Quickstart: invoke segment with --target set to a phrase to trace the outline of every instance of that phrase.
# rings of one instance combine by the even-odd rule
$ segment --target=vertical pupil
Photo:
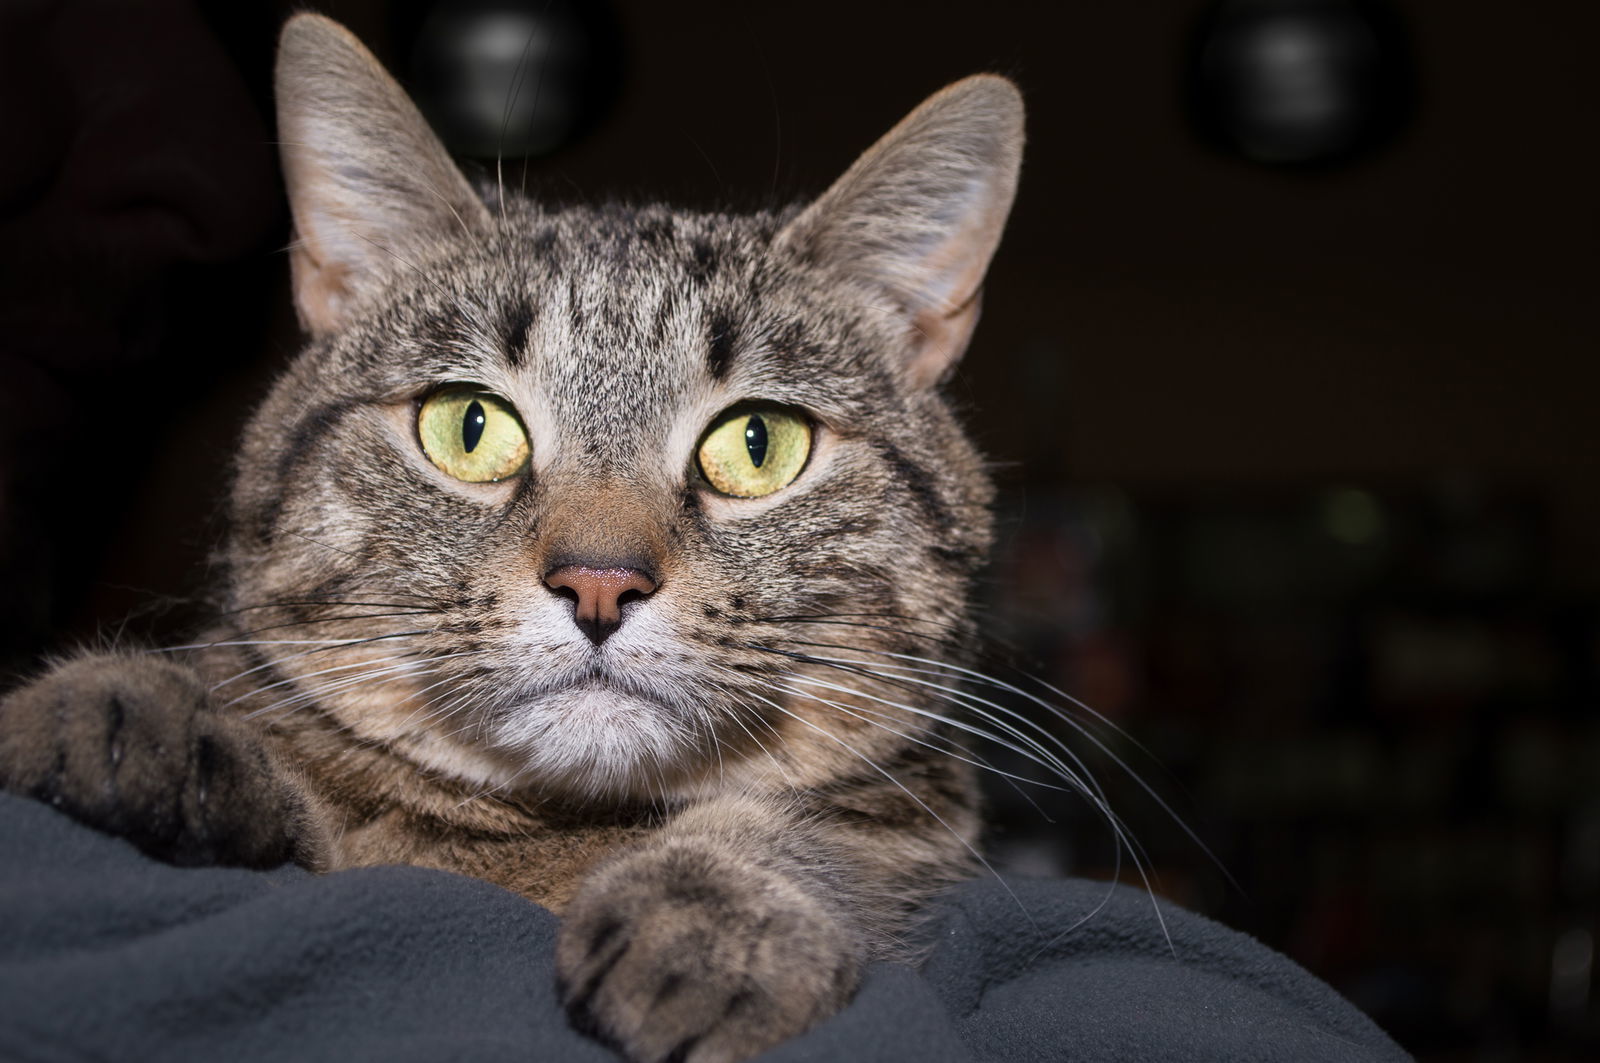
[[[482,405],[479,401],[475,400],[470,403],[466,411],[462,427],[462,439],[465,453],[471,453],[479,443],[483,434],[486,422],[486,416]]]
[[[752,415],[747,422],[744,433],[747,450],[754,466],[759,469],[764,463],[768,445],[768,433],[763,419],[756,415]]]

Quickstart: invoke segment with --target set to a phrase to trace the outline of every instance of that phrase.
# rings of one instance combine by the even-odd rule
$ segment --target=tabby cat
[[[284,30],[276,72],[282,157],[294,216],[293,295],[310,343],[273,388],[239,445],[226,542],[218,557],[216,626],[186,652],[79,655],[11,694],[0,709],[0,781],[173,862],[336,869],[399,862],[465,873],[501,884],[561,914],[557,977],[572,1017],[637,1060],[741,1060],[812,1025],[848,1000],[866,960],[897,954],[913,915],[935,891],[973,872],[978,821],[971,758],[957,745],[950,697],[973,642],[968,589],[990,543],[990,481],[939,390],[977,320],[980,283],[1011,206],[1022,143],[1022,102],[1004,78],[972,76],[927,99],[808,207],[745,216],[626,206],[554,209],[469,184],[397,85],[348,31],[321,16],[297,15]]]

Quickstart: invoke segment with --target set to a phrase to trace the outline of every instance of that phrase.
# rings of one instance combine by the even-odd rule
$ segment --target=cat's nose
[[[628,567],[597,567],[579,564],[568,564],[556,568],[545,576],[545,584],[558,594],[574,601],[574,619],[578,626],[597,647],[622,625],[622,605],[653,593],[658,584],[641,570]]]

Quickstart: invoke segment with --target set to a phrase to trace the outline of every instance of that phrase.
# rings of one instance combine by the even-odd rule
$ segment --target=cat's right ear
[[[290,253],[296,307],[303,325],[315,336],[337,331],[345,324],[352,307],[408,266],[408,257],[450,227],[464,228],[469,236],[490,229],[490,215],[406,93],[347,29],[322,15],[300,14],[287,21],[281,36],[275,74],[280,149],[295,231]]]

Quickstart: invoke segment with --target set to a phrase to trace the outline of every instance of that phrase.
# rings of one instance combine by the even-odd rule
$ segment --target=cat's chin
[[[519,764],[517,788],[559,792],[581,798],[662,796],[662,789],[704,756],[704,739],[688,726],[682,713],[654,698],[629,691],[603,679],[591,678],[560,689],[544,692],[497,712],[484,731],[496,753]]]

